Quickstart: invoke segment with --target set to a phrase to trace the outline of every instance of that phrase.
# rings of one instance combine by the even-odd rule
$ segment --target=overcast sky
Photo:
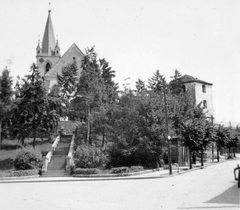
[[[51,0],[51,15],[55,34],[58,38],[62,54],[75,42],[83,52],[88,47],[94,46],[100,57],[104,57],[116,72],[116,81],[123,85],[125,78],[131,77],[126,81],[133,86],[138,78],[147,81],[157,69],[168,78],[173,74],[173,70],[177,68],[182,74],[188,74],[202,80],[213,83],[213,99],[216,119],[220,121],[240,121],[240,4],[239,0],[149,0]],[[36,61],[36,48],[38,40],[38,35],[42,39],[49,8],[49,0],[1,0],[0,11],[0,26],[1,30],[0,41],[0,69],[8,66],[13,76],[23,76],[28,73],[30,64]]]

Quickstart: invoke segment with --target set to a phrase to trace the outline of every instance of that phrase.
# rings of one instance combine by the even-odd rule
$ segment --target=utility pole
[[[169,134],[168,118],[167,102],[166,97],[166,82],[164,78],[162,78],[163,86],[163,90],[164,102],[165,118],[165,125],[166,133],[165,135],[167,139],[168,147],[168,155],[169,171],[169,175],[172,175],[172,168],[171,153],[171,149],[170,142],[171,138]]]

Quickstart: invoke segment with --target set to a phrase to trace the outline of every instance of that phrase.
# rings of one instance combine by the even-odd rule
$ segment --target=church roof
[[[210,83],[209,83],[202,80],[200,80],[197,78],[191,77],[193,76],[187,75],[186,74],[184,75],[178,79],[176,79],[182,83],[190,83],[195,82],[203,84],[212,85],[214,84]],[[173,80],[172,82],[174,82]]]
[[[73,63],[74,59],[75,60],[78,68],[78,72],[80,75],[81,67],[81,62],[85,55],[84,54],[78,47],[75,43],[71,45],[71,46],[63,55],[56,63],[46,75],[48,77],[55,77],[59,74],[61,74],[62,68],[67,65]]]
[[[49,12],[46,24],[43,38],[42,43],[42,53],[49,54],[49,55],[51,54],[51,50],[54,50],[56,45],[55,37],[54,33],[53,26],[50,13],[51,13],[51,10],[47,11]]]

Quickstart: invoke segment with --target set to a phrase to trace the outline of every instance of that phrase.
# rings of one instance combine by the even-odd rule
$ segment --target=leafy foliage
[[[42,167],[42,156],[40,152],[31,148],[23,148],[17,155],[14,161],[14,166],[16,170],[23,170],[34,169],[38,169]]]
[[[57,75],[58,85],[60,88],[60,93],[62,98],[66,98],[68,99],[72,97],[73,97],[73,93],[75,92],[76,86],[78,80],[77,75],[78,68],[77,67],[76,61],[75,61],[71,64],[66,65],[68,66],[63,67],[61,74],[62,75]]]
[[[59,119],[59,115],[57,111],[61,104],[52,97],[48,97],[44,85],[44,81],[40,76],[36,66],[34,63],[31,67],[31,74],[27,75],[22,81],[18,83],[16,88],[17,90],[16,96],[14,101],[14,105],[11,111],[11,132],[12,136],[21,139],[23,145],[25,137],[33,137],[33,149],[35,146],[35,141],[37,136],[40,136],[44,133],[49,133],[53,131],[56,127]]]
[[[8,128],[7,125],[8,124],[7,122],[9,118],[9,114],[11,107],[11,99],[13,94],[12,85],[13,82],[11,77],[10,76],[10,71],[7,69],[8,68],[4,69],[1,76],[0,77],[0,150],[2,146],[2,132],[6,137]]]
[[[76,168],[93,168],[104,167],[106,163],[106,157],[104,153],[99,148],[84,144],[79,146],[74,154],[74,156],[75,164]]]

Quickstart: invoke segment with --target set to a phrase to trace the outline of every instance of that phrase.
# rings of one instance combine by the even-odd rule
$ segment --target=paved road
[[[240,209],[240,192],[236,182],[233,178],[233,170],[240,161],[240,160],[234,160],[194,171],[177,176],[165,178],[153,179],[132,180],[98,181],[55,182],[35,183],[18,183],[0,184],[0,208],[6,210],[63,210],[124,210],[155,210],[162,209],[166,210],[185,209],[227,209],[231,210]]]

